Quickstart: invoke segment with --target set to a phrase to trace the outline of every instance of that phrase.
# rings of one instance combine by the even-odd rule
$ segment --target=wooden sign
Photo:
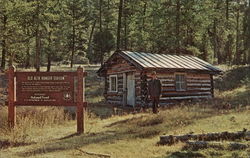
[[[76,87],[77,82],[76,77],[77,74],[75,73],[49,72],[16,72],[16,94],[22,94],[20,95],[16,95],[16,104],[20,106],[21,105],[49,105],[74,106],[74,102],[76,102],[76,96],[77,92]]]
[[[16,120],[16,106],[77,106],[77,132],[80,133],[84,132],[84,116],[85,108],[87,104],[84,97],[84,78],[86,74],[83,70],[83,68],[79,67],[76,72],[15,72],[15,67],[10,67],[8,74],[9,81],[8,84],[8,90],[9,94],[8,97],[9,111],[8,118],[10,127],[14,127]]]

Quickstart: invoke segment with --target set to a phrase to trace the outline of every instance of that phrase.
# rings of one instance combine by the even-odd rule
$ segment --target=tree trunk
[[[6,43],[6,39],[5,35],[6,35],[5,31],[6,31],[7,20],[7,16],[5,14],[3,17],[3,26],[4,36],[2,42],[2,56],[1,65],[1,69],[4,70],[5,68],[6,60],[7,48]]]
[[[6,41],[4,38],[2,41],[2,55],[1,68],[3,71],[5,69],[6,57]]]
[[[47,72],[50,72],[51,66],[51,49],[50,48],[52,47],[51,44],[52,43],[51,40],[52,42],[51,37],[52,32],[49,32],[48,37],[48,43],[49,51],[47,53]]]
[[[124,49],[127,50],[128,44],[128,25],[127,18],[128,14],[127,1],[124,1],[124,7],[122,8],[124,8],[123,12],[124,18]]]
[[[40,8],[39,1],[37,0],[36,3],[37,1],[36,16],[37,16],[36,19],[36,26],[37,24],[36,29],[36,48],[35,63],[35,67],[37,72],[41,71],[40,70],[40,63],[41,43],[40,30],[39,26],[40,26],[39,16]]]
[[[176,54],[180,54],[180,0],[177,0],[176,3]]]
[[[240,6],[239,2],[240,4],[239,0],[237,0],[238,8],[237,7],[236,22],[236,52],[235,50],[236,56],[235,62],[238,66],[240,63],[240,57],[241,55],[239,49],[239,4]]]
[[[39,26],[36,31],[36,53],[35,60],[36,64],[35,62],[36,71],[39,72],[40,70],[40,59],[41,45],[40,33]]]
[[[213,44],[214,54],[214,58],[215,60],[218,56],[218,51],[217,53],[218,49],[217,36],[217,29],[216,24],[216,20],[214,20],[213,29]]]
[[[99,3],[99,23],[100,27],[99,25],[100,29],[99,27],[101,33],[102,31],[102,1],[104,0],[100,0]]]
[[[9,61],[8,65],[11,66],[12,66],[15,58],[15,52],[11,52],[13,53],[10,53]]]
[[[30,48],[28,43],[26,46],[26,56],[25,67],[26,69],[30,67]]]
[[[144,2],[143,16],[142,23],[142,31],[144,31],[145,27],[145,17],[147,9],[147,2]]]
[[[99,25],[100,29],[99,27],[101,34],[102,32],[102,4],[103,0],[100,0],[99,3],[99,23],[100,27]],[[103,51],[103,43],[101,40],[100,45],[100,49],[101,61],[101,65],[103,65],[104,61],[104,53],[102,53]]]
[[[47,72],[50,72],[51,66],[51,54],[52,53],[48,52],[47,59]]]
[[[72,48],[71,53],[71,61],[70,66],[72,69],[74,62],[75,48],[75,35],[76,37],[75,32],[75,11],[73,7],[72,14],[72,26],[73,24],[72,29],[72,43],[71,50]]]
[[[89,37],[88,44],[87,53],[89,57],[89,59],[91,59],[90,56],[91,56],[92,44],[92,40],[93,36],[96,23],[96,20],[95,20],[92,26],[91,32]]]
[[[107,9],[110,10],[110,0],[108,0],[107,3]],[[106,29],[109,30],[109,26],[110,22],[108,19],[106,26]]]
[[[121,37],[120,38],[121,30],[121,26],[122,16],[123,4],[123,0],[120,0],[119,7],[118,21],[117,30],[117,47],[116,45],[117,50],[120,50],[120,45],[121,41],[120,43]]]
[[[232,46],[231,46],[233,42],[233,37],[230,33],[230,35],[228,35],[227,49],[227,56],[228,62],[231,66],[232,60]]]
[[[208,49],[207,51],[208,43],[208,39],[206,34],[204,32],[202,39],[202,47],[201,51],[203,52],[202,56],[203,60],[208,61]]]
[[[226,16],[227,22],[228,24],[229,16],[229,0],[226,0]]]

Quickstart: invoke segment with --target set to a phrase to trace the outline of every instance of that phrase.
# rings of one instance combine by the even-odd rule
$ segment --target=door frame
[[[136,102],[136,94],[135,96],[136,92],[135,93],[136,89],[135,87],[136,87],[135,83],[136,85],[135,80],[135,72],[133,71],[131,72],[127,72],[126,75],[126,105],[134,107]],[[128,86],[128,76],[131,75],[133,76],[133,79],[131,80],[134,80],[134,87],[133,85],[134,94],[133,99],[134,97],[133,101],[133,105],[129,105],[127,104],[128,102],[129,89]]]

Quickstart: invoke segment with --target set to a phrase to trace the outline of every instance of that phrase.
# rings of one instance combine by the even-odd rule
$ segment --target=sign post
[[[84,91],[84,78],[87,74],[83,70],[83,68],[79,67],[76,72],[15,72],[15,68],[13,66],[9,68],[8,77],[8,117],[9,125],[12,129],[14,127],[16,120],[16,106],[77,106],[77,133],[84,133],[84,118],[85,108],[88,104],[85,102]]]
[[[82,133],[84,130],[84,124],[83,120],[84,114],[83,116],[84,111],[83,104],[83,68],[79,67],[78,66],[77,73],[77,78],[78,84],[77,89],[78,87],[77,100],[77,131],[78,133]]]

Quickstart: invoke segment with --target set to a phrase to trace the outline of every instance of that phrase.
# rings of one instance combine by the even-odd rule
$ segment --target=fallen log
[[[213,148],[221,150],[243,150],[249,148],[250,148],[250,145],[249,144],[245,144],[236,142],[231,142],[227,143],[223,142],[224,143],[220,142],[216,142],[200,141],[187,141],[185,146],[183,147],[186,149],[196,150],[209,148]]]
[[[250,140],[250,131],[247,131],[247,129],[242,129],[244,130],[233,133],[235,132],[226,132],[228,131],[217,133],[197,134],[176,135],[178,136],[171,135],[165,136],[160,136],[160,140],[158,143],[158,144],[163,145],[171,145],[180,142],[186,142],[189,140],[207,141],[217,141],[226,140],[230,140],[235,141],[233,140],[241,139]]]

